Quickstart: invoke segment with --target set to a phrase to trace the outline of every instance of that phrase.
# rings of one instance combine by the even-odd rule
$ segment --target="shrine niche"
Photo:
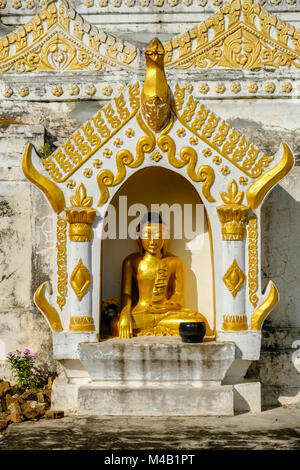
[[[263,294],[261,290],[260,267],[260,248],[261,204],[269,192],[293,167],[293,156],[287,144],[283,142],[276,155],[268,156],[179,85],[169,88],[164,73],[164,48],[155,38],[146,49],[146,74],[144,83],[130,83],[120,95],[102,108],[67,139],[65,143],[47,158],[41,159],[31,143],[26,147],[22,165],[25,176],[44,193],[57,217],[56,236],[56,276],[51,281],[51,290],[45,282],[37,290],[34,297],[37,306],[52,330],[54,357],[64,364],[69,383],[62,388],[54,388],[54,395],[57,405],[72,395],[72,405],[80,411],[93,410],[103,414],[166,414],[234,414],[234,394],[238,391],[253,410],[260,407],[260,384],[243,381],[250,362],[260,357],[261,327],[266,317],[278,302],[279,293],[271,280]],[[210,312],[205,312],[212,332],[208,342],[192,346],[182,344],[179,337],[163,336],[112,338],[103,341],[100,336],[102,284],[110,275],[107,265],[101,269],[103,256],[101,244],[104,217],[114,196],[130,178],[153,167],[174,172],[188,181],[204,204],[210,235],[212,281],[209,294],[213,300]],[[134,397],[129,404],[124,397],[128,390]],[[143,357],[147,357],[147,366],[141,366]],[[148,412],[142,407],[146,401]],[[114,404],[110,399],[113,393]]]

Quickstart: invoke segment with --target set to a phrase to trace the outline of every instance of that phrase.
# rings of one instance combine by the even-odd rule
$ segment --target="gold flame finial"
[[[141,108],[143,116],[150,128],[155,132],[160,131],[169,119],[171,110],[171,97],[164,70],[164,58],[165,52],[162,43],[155,37],[150,43],[145,51],[146,63],[146,73],[145,80],[141,95]]]

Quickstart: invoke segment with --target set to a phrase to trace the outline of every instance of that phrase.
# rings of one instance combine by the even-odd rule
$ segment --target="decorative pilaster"
[[[91,286],[92,282],[91,267],[91,255],[90,242],[93,234],[92,225],[97,211],[91,207],[94,198],[86,196],[86,189],[82,183],[77,187],[75,196],[71,196],[70,201],[73,207],[66,209],[66,217],[69,224],[70,254],[70,279],[71,315],[69,329],[76,332],[91,331],[95,330],[92,314],[92,293]]]
[[[224,301],[224,311],[222,328],[226,331],[239,331],[248,329],[247,320],[245,313],[246,278],[245,273],[245,246],[246,226],[249,207],[242,204],[244,196],[244,192],[239,192],[237,184],[235,180],[231,180],[229,184],[227,193],[221,192],[221,198],[225,204],[216,208],[222,225],[222,237],[225,242],[223,252],[223,262],[224,270],[223,281],[225,288],[223,297]]]

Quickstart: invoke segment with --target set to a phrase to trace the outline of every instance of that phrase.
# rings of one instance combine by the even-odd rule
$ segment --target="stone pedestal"
[[[127,340],[116,338],[98,343],[80,343],[78,347],[78,358],[88,374],[90,381],[85,383],[54,384],[53,395],[53,408],[60,408],[64,406],[66,411],[75,411],[82,413],[104,415],[168,416],[234,415],[234,399],[235,393],[233,384],[221,385],[226,373],[235,360],[236,348],[234,342],[215,342],[192,344],[183,343],[179,337],[138,337]],[[69,386],[72,399],[69,409],[66,400]]]

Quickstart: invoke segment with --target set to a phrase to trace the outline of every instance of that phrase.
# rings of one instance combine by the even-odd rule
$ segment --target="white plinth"
[[[79,361],[87,377],[85,384],[82,378],[76,380],[69,374],[69,383],[54,382],[52,394],[52,408],[87,414],[108,415],[153,416],[232,416],[235,411],[257,411],[260,403],[260,391],[259,384],[230,383],[226,382],[226,375],[236,361],[237,352],[235,342],[182,343],[180,337],[138,337],[127,340],[116,338],[98,343],[79,343],[77,351],[76,371]]]
[[[90,378],[94,383],[110,381],[121,383],[127,383],[133,381],[141,381],[145,383],[154,384],[167,382],[180,383],[185,382],[195,385],[216,385],[220,384],[229,368],[235,359],[235,343],[229,342],[183,343],[179,337],[164,336],[166,337],[138,337],[130,339],[123,339],[115,338],[95,344],[91,343],[81,343],[78,347],[78,355],[81,362],[88,371]]]

